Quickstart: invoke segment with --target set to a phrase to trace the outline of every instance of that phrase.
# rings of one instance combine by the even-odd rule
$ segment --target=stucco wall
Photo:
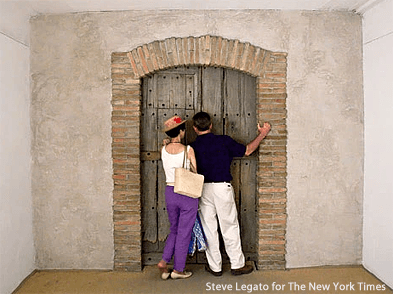
[[[272,51],[288,52],[288,196],[287,267],[297,267],[315,265],[361,263],[361,244],[363,160],[363,108],[361,54],[361,17],[351,13],[325,12],[233,11],[136,11],[38,16],[31,21],[32,120],[34,226],[38,268],[113,268],[111,133],[111,96],[110,57],[112,52],[128,51],[140,45],[174,36],[183,37],[209,34],[242,41]]]

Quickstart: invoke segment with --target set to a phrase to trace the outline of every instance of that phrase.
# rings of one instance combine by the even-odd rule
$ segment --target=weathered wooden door
[[[169,230],[169,224],[165,204],[165,177],[160,158],[160,149],[165,135],[162,131],[163,122],[175,114],[189,120],[187,124],[185,143],[189,144],[195,140],[196,135],[192,128],[191,120],[193,115],[200,111],[207,111],[213,118],[213,133],[218,134],[227,134],[239,142],[246,144],[256,137],[256,107],[255,78],[234,70],[210,67],[180,67],[160,72],[143,79],[143,94],[141,124],[142,208],[142,236],[143,240],[142,255],[144,265],[157,263],[161,258],[162,253]],[[254,155],[249,157],[237,158],[232,163],[233,186],[235,191],[240,224],[243,250],[247,259],[257,261],[257,210],[256,187],[257,157]],[[206,263],[205,255],[199,253],[189,258],[188,263]],[[226,261],[225,251],[223,248],[224,262]]]

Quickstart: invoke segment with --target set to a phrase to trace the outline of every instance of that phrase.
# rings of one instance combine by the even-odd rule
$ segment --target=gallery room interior
[[[188,119],[200,109],[214,114],[215,131],[230,134],[243,143],[257,134],[256,122],[269,121],[273,128],[252,158],[236,160],[233,168],[243,245],[248,261],[255,265],[256,274],[269,280],[269,273],[337,267],[343,266],[362,270],[386,286],[387,291],[393,287],[393,187],[390,170],[393,165],[393,82],[393,0],[283,1],[122,1],[62,1],[0,1],[0,102],[0,224],[0,294],[8,294],[20,288],[38,273],[60,271],[71,275],[73,271],[145,275],[160,257],[167,232],[166,213],[162,203],[159,149],[163,136],[159,129],[165,117],[179,113]],[[201,253],[188,262],[197,268],[206,261]],[[251,203],[245,196],[251,190]]]

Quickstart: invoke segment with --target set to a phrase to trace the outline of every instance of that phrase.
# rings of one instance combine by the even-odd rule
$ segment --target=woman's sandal
[[[163,272],[161,275],[161,279],[166,280],[171,276],[171,273],[169,272]]]
[[[188,278],[192,276],[192,272],[188,272],[184,271],[183,273],[178,273],[174,271],[173,270],[171,274],[170,274],[172,279],[184,279]]]
[[[161,279],[166,280],[170,277],[171,273],[168,271],[167,264],[165,262],[166,261],[160,261],[157,266],[161,273]],[[164,263],[164,266],[163,264]]]

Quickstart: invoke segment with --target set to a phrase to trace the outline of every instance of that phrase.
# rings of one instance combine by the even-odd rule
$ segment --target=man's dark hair
[[[200,131],[204,131],[208,130],[211,124],[211,119],[209,114],[205,112],[199,112],[193,116],[193,125]]]
[[[185,123],[184,123],[180,125],[175,128],[170,130],[166,132],[165,133],[171,138],[175,138],[179,135],[180,131],[181,130],[185,130]]]

